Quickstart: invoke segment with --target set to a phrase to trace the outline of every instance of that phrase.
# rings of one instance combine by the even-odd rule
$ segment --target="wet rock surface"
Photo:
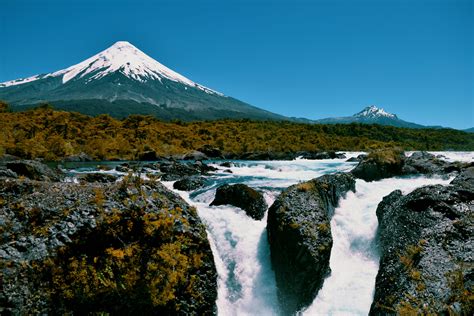
[[[104,183],[115,182],[117,179],[117,177],[111,174],[101,173],[88,173],[78,178],[81,180],[88,182],[97,182]]]
[[[312,160],[331,159],[343,159],[347,156],[343,153],[337,153],[333,151],[328,151],[326,152],[301,152],[300,156],[304,159]]]
[[[146,314],[173,315],[202,314],[207,316],[216,312],[215,301],[217,297],[217,274],[205,229],[195,210],[179,197],[157,182],[128,178],[126,182],[106,183],[68,183],[10,179],[2,178],[0,182],[0,266],[2,278],[0,285],[0,314],[83,314],[96,313],[129,314],[139,311]]]
[[[194,177],[187,177],[183,179],[177,181],[173,184],[173,188],[178,190],[185,191],[190,191],[198,189],[204,186],[205,184],[205,179],[201,177],[197,177],[193,176]]]
[[[474,208],[473,171],[471,167],[463,171],[449,186],[435,185],[422,187],[404,196],[400,191],[396,190],[382,200],[377,209],[377,215],[379,222],[379,240],[381,256],[379,271],[377,275],[374,300],[370,311],[370,315],[405,314],[429,314],[472,315],[474,311],[472,296],[474,281]]]
[[[190,162],[168,161],[163,161],[158,164],[158,168],[163,174],[161,178],[164,181],[173,181],[180,180],[187,177],[201,175],[206,175],[210,172],[218,170],[217,168],[207,165],[200,161]]]
[[[260,220],[262,219],[267,208],[267,205],[262,194],[254,189],[244,184],[238,184],[230,185],[226,184],[217,188],[215,198],[210,205],[232,205],[240,208],[244,210],[246,214],[256,220]]]
[[[330,271],[329,262],[332,245],[330,222],[331,217],[340,197],[344,196],[346,192],[355,190],[355,180],[351,174],[340,173],[332,175],[326,175],[310,181],[291,186],[281,194],[270,208],[268,213],[267,230],[271,253],[271,261],[275,273],[280,307],[284,314],[293,314],[312,303],[323,283],[324,279]]]
[[[374,181],[395,176],[401,175],[405,157],[402,151],[392,150],[386,150],[384,151],[377,151],[370,154],[363,159],[351,172],[356,177],[368,181]]]
[[[416,152],[407,158],[402,151],[394,150],[379,150],[371,153],[363,158],[355,168],[351,172],[356,177],[368,181],[375,181],[396,176],[419,175],[446,175],[455,172],[459,172],[472,165],[472,163],[452,162],[443,160],[439,157],[427,152]]]

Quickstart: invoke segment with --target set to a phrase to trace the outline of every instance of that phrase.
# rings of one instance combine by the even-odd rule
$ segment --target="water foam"
[[[356,193],[350,192],[340,202],[331,221],[331,230],[333,238],[333,245],[330,262],[331,274],[324,282],[323,286],[314,302],[303,314],[308,315],[367,315],[372,302],[376,276],[379,264],[379,256],[375,244],[375,236],[378,224],[376,213],[376,209],[382,198],[394,190],[399,189],[406,194],[419,187],[432,184],[448,184],[450,179],[417,177],[418,178],[394,178],[368,183],[362,180],[356,180]]]

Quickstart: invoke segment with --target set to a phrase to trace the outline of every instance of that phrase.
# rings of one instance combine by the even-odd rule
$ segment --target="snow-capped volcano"
[[[398,118],[397,115],[388,112],[383,109],[373,105],[366,107],[361,111],[351,116],[343,117],[328,118],[322,119],[315,121],[315,123],[326,124],[344,124],[355,123],[374,124],[394,126],[399,127],[420,128],[425,127],[418,124],[405,121]]]
[[[209,93],[222,94],[200,85],[177,73],[153,59],[128,42],[124,41],[118,41],[110,47],[103,51],[87,59],[82,62],[65,69],[44,75],[38,75],[27,78],[0,83],[0,87],[5,87],[22,84],[44,78],[53,77],[61,77],[63,84],[75,78],[86,78],[86,82],[101,78],[115,72],[118,72],[129,78],[142,82],[150,80],[160,80],[165,78],[173,81],[182,83],[191,87],[195,87]]]
[[[387,112],[382,108],[378,108],[376,105],[372,105],[365,108],[361,111],[355,114],[354,113],[354,117],[367,118],[378,118],[382,117],[393,118],[397,118],[396,114],[392,114]]]
[[[195,119],[232,118],[246,118],[279,119],[283,117],[254,107],[199,84],[170,69],[149,56],[127,41],[119,41],[103,51],[77,64],[54,72],[0,83],[0,98],[19,108],[28,107],[41,102],[51,102],[55,107],[92,114],[106,113],[121,117],[130,114],[153,114],[164,119],[178,118],[188,120]]]

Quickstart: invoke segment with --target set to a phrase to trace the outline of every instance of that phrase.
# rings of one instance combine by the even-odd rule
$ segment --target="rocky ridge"
[[[268,238],[270,246],[272,266],[275,272],[280,307],[284,314],[294,314],[311,303],[317,294],[330,270],[329,261],[332,245],[332,238],[330,224],[330,219],[340,197],[350,190],[355,191],[355,180],[351,174],[338,173],[340,174],[326,175],[306,182],[291,186],[282,192],[270,208],[268,212],[267,227]]]

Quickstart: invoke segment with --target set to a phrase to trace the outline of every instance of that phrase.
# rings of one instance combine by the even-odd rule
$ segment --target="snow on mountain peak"
[[[386,112],[383,108],[379,108],[375,105],[371,105],[363,109],[362,111],[355,114],[354,117],[376,118],[383,117],[392,118],[396,118],[398,117],[394,114]]]
[[[149,80],[159,80],[166,79],[184,84],[202,90],[207,93],[222,95],[222,94],[198,84],[168,68],[144,53],[127,41],[118,41],[107,49],[79,63],[68,68],[44,75],[38,75],[27,78],[0,83],[0,87],[5,87],[22,84],[44,78],[62,76],[62,80],[63,84],[73,79],[86,78],[86,82],[102,78],[112,73],[119,72],[131,79],[141,82],[145,82]]]

